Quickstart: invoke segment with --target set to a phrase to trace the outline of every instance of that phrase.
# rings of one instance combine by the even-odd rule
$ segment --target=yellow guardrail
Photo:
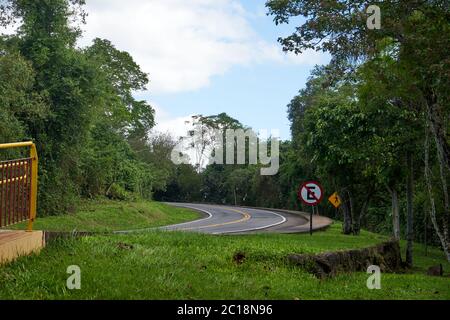
[[[37,215],[37,194],[38,172],[38,157],[36,147],[33,142],[21,142],[17,143],[0,144],[0,150],[30,147],[29,158],[23,159],[14,159],[0,162],[0,228],[28,220],[27,231],[32,231],[33,225]]]

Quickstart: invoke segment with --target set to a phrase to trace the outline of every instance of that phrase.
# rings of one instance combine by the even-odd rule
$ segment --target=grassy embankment
[[[52,242],[39,256],[25,257],[12,264],[0,268],[0,299],[450,299],[450,278],[431,277],[424,274],[427,267],[442,262],[448,273],[450,265],[443,260],[443,255],[438,249],[430,249],[426,257],[422,245],[415,245],[415,256],[416,268],[408,274],[382,274],[382,290],[368,290],[366,286],[368,275],[364,273],[343,274],[331,279],[321,280],[287,263],[284,257],[290,253],[315,253],[333,250],[366,247],[385,241],[385,237],[364,231],[360,236],[343,236],[338,223],[325,231],[312,235],[282,235],[272,234],[241,236],[213,236],[189,233],[173,233],[155,232],[127,235],[95,236],[76,240]],[[57,227],[59,219],[74,220],[73,226],[81,230],[88,230],[80,220],[87,221],[91,230],[104,230],[105,226],[98,227],[97,220],[84,217],[90,211],[83,211],[73,217],[43,218],[40,224]],[[115,223],[106,227],[113,229],[140,228],[148,222],[159,225],[164,221],[171,223],[178,219],[177,209],[166,211],[167,216],[160,221],[125,221],[126,225],[120,227]],[[66,289],[66,268],[72,264],[81,267],[82,289],[73,291]],[[233,255],[239,251],[245,252],[246,258],[241,265],[233,261]],[[164,213],[167,207],[161,204],[142,205],[158,208]],[[133,205],[136,217],[140,206]],[[116,204],[109,204],[117,209]]]
[[[180,223],[193,220],[199,218],[200,214],[191,210],[169,206],[162,203],[141,200],[128,203],[103,199],[81,201],[78,207],[78,211],[74,214],[38,218],[34,225],[34,230],[59,231],[76,231],[99,232],[105,232],[125,230],[133,230],[160,226]],[[26,228],[26,222],[12,227],[12,229],[22,230]]]

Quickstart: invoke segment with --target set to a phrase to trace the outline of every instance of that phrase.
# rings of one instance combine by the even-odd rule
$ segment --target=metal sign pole
[[[312,206],[312,210],[310,216],[310,234],[312,237],[313,233],[313,223],[312,220],[313,220],[314,208],[316,207]]]

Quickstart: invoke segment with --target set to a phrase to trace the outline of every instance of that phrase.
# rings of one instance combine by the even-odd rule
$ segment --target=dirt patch
[[[442,277],[444,274],[444,272],[442,264],[439,265],[430,267],[427,271],[427,275],[434,276]]]
[[[244,263],[244,262],[246,258],[246,256],[244,252],[237,252],[233,257],[234,264],[235,263],[239,265],[243,263]]]
[[[372,247],[368,248],[334,252],[330,252],[314,255],[306,255],[292,254],[287,257],[289,262],[295,265],[305,269],[319,278],[331,277],[339,273],[350,272],[366,271],[369,266],[374,265],[379,266],[382,272],[399,272],[404,271],[404,266],[401,259],[400,247],[398,241],[391,241]]]
[[[134,248],[134,246],[132,245],[120,242],[120,243],[117,244],[118,249],[123,250],[133,250]]]

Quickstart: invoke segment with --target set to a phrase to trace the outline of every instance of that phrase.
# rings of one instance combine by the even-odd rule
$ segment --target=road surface
[[[264,233],[310,233],[309,215],[294,211],[276,209],[258,208],[239,207],[218,205],[182,203],[167,203],[168,205],[189,208],[202,213],[204,217],[194,221],[173,225],[160,227],[135,230],[114,231],[115,234],[127,234],[139,232],[146,232],[154,230],[178,231],[195,232],[220,235],[221,234],[233,234],[237,235],[241,234]],[[325,217],[315,215],[313,218],[313,232],[327,228],[334,221]]]
[[[216,205],[194,204],[168,203],[170,205],[188,208],[201,212],[206,216],[202,219],[190,222],[174,225],[162,227],[159,229],[170,231],[187,231],[214,234],[239,234],[259,232],[274,230],[274,232],[283,232],[283,226],[290,227],[293,225],[304,225],[309,222],[302,217],[286,213],[275,212],[268,209],[257,209],[241,207],[221,206]]]

